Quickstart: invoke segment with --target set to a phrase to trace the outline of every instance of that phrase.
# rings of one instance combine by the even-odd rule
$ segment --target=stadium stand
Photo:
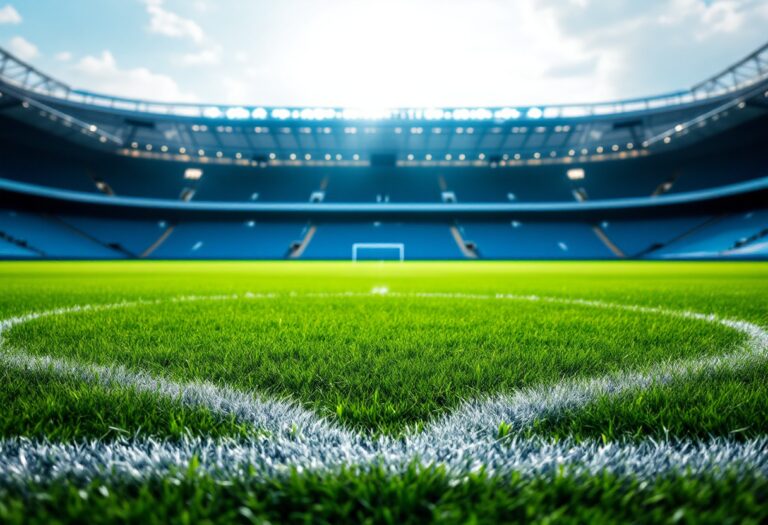
[[[0,258],[351,259],[354,243],[403,245],[406,259],[565,259],[766,257],[768,174],[768,72],[749,61],[768,56],[768,45],[727,71],[685,91],[643,99],[573,106],[487,108],[395,109],[371,115],[341,108],[271,108],[147,103],[74,90],[0,50],[0,61],[14,66],[0,72]],[[365,249],[361,258],[393,258],[392,249]]]

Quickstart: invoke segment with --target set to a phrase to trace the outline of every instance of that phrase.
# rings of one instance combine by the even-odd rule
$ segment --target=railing
[[[136,113],[219,120],[273,120],[280,121],[291,120],[321,122],[326,121],[488,121],[502,122],[523,119],[530,120],[572,118],[616,115],[668,108],[725,95],[748,87],[768,78],[768,43],[728,69],[688,90],[655,96],[602,103],[483,108],[421,108],[365,109],[318,107],[266,107],[154,102],[99,94],[81,90],[72,90],[66,85],[48,76],[0,48],[0,75],[5,81],[35,93],[77,103]]]

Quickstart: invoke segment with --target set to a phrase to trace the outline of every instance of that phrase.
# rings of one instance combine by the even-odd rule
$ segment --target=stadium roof
[[[322,166],[337,165],[471,166],[536,164],[553,162],[596,161],[639,156],[689,143],[766,113],[768,97],[768,43],[729,68],[685,91],[645,98],[593,104],[488,108],[407,108],[383,109],[271,107],[174,104],[120,98],[73,89],[0,49],[0,87],[5,99],[0,109],[5,114],[83,144],[128,155],[181,161],[268,165]]]

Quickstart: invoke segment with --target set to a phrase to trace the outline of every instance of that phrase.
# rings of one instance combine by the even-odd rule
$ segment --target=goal
[[[404,244],[400,243],[354,243],[352,246],[352,261],[356,262],[359,260],[395,260],[404,261]]]

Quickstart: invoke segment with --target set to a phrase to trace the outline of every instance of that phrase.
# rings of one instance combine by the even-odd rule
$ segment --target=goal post
[[[397,254],[397,258],[400,262],[404,261],[404,243],[353,243],[352,248],[352,262],[358,262],[361,252],[365,253],[367,251],[381,254],[382,253],[388,253]],[[383,257],[377,260],[384,260]],[[373,259],[365,259],[369,261]]]

